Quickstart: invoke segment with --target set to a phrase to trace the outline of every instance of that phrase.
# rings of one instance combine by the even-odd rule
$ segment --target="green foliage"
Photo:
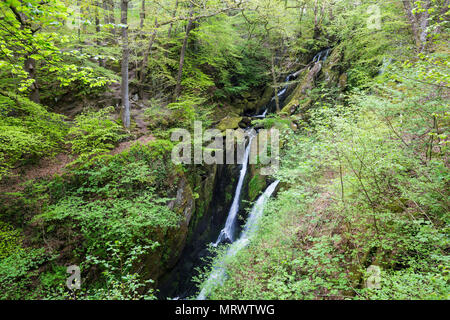
[[[166,107],[173,111],[172,115],[177,121],[177,126],[183,128],[192,129],[193,127],[194,121],[202,121],[204,126],[208,126],[210,122],[209,116],[211,112],[211,106],[206,104],[207,99],[193,95],[187,95],[180,97],[179,101],[171,103]]]
[[[79,158],[77,162],[85,161],[94,155],[105,153],[113,149],[115,144],[126,136],[121,126],[114,121],[110,119],[111,114],[115,108],[110,107],[94,112],[92,111],[83,113],[75,118],[74,126],[71,127],[68,133],[71,138],[70,142],[72,146],[73,153],[78,154]]]
[[[49,112],[42,106],[31,101],[24,97],[16,95],[12,93],[0,93],[0,159],[2,159],[0,166],[0,178],[7,173],[8,169],[28,159],[36,159],[45,155],[50,155],[61,147],[63,141],[67,133],[67,129],[62,116]]]
[[[448,299],[448,230],[449,214],[448,191],[449,171],[446,162],[448,155],[447,139],[449,127],[445,95],[446,91],[438,76],[425,80],[420,70],[424,67],[424,61],[393,68],[370,85],[375,94],[361,91],[354,92],[349,98],[350,106],[334,106],[326,99],[320,100],[308,114],[308,123],[297,133],[282,133],[286,142],[281,156],[281,168],[276,175],[287,188],[278,194],[278,199],[266,208],[264,221],[256,239],[227,264],[228,281],[213,291],[211,299],[346,299]],[[380,289],[365,289],[366,268],[374,263],[382,268]],[[445,73],[446,63],[429,62],[426,68],[436,74]]]
[[[19,230],[17,230],[5,223],[0,221],[0,259],[3,259],[23,249],[22,248],[22,236]]]
[[[219,15],[209,19],[206,23],[202,23],[197,28],[192,31],[192,39],[196,44],[196,49],[189,53],[186,62],[186,71],[184,75],[183,85],[189,90],[195,92],[207,90],[209,88],[214,87],[214,95],[218,98],[226,98],[232,96],[237,96],[241,93],[249,90],[260,85],[267,80],[266,77],[264,61],[260,53],[251,52],[247,43],[241,38],[240,34],[246,31],[241,29],[242,20],[241,16],[230,17],[226,15]]]
[[[43,248],[41,249],[29,249],[17,251],[6,258],[0,260],[0,299],[32,299],[37,297],[38,292],[32,290],[32,282],[34,277],[38,276],[37,268],[45,262],[47,262],[50,258],[45,252]]]
[[[37,217],[45,222],[50,222],[53,224],[61,224],[59,221],[70,227],[74,225],[81,231],[81,235],[84,237],[88,252],[107,254],[104,251],[104,244],[115,239],[121,239],[124,246],[130,247],[133,243],[142,241],[145,243],[149,236],[150,232],[159,229],[165,230],[170,227],[174,227],[178,221],[178,217],[167,206],[168,199],[161,198],[157,198],[151,190],[131,199],[120,199],[102,200],[87,202],[81,198],[74,196],[65,198],[55,205],[50,207],[47,212]],[[47,231],[51,231],[54,228],[50,227]],[[70,237],[70,233],[66,236]]]
[[[86,264],[91,264],[99,266],[104,269],[103,275],[105,279],[105,284],[99,288],[94,288],[87,291],[87,296],[82,299],[93,300],[143,300],[141,299],[151,300],[156,298],[152,289],[149,290],[145,288],[154,281],[150,280],[142,280],[138,272],[135,272],[135,262],[137,262],[141,255],[146,254],[160,244],[155,243],[151,246],[141,246],[137,245],[124,253],[121,240],[113,243],[106,243],[107,250],[110,258],[106,260],[99,259],[94,256],[87,256],[87,260]]]

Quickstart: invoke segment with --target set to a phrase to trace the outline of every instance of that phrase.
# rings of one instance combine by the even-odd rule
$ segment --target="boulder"
[[[243,117],[230,115],[219,121],[221,122],[217,125],[217,129],[222,130],[220,131],[225,131],[228,129],[235,129],[239,128],[239,124],[243,119]]]

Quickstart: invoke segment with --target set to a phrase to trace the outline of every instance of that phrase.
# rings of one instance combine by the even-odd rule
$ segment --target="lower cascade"
[[[216,286],[222,284],[226,276],[226,265],[227,259],[234,256],[242,249],[247,246],[257,230],[259,222],[262,216],[264,209],[266,203],[275,190],[280,181],[273,182],[257,200],[252,209],[239,239],[231,244],[226,253],[213,269],[208,279],[204,283],[201,291],[196,300],[205,300],[211,292],[211,289]]]

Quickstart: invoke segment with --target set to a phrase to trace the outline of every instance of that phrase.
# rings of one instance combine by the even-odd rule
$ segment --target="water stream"
[[[238,231],[239,226],[237,217],[240,210],[240,205],[243,195],[248,168],[251,145],[255,135],[250,134],[248,144],[245,150],[242,166],[238,172],[239,176],[233,199],[226,218],[225,224],[215,242],[209,242],[215,247],[225,242],[230,243],[230,246],[220,261],[217,261],[208,279],[203,283],[201,292],[196,298],[200,300],[206,299],[214,286],[220,285],[225,280],[226,272],[226,261],[233,256],[248,244],[251,238],[255,234],[260,219],[263,213],[265,204],[275,190],[279,182],[278,180],[269,185],[262,195],[260,196],[252,208],[239,238],[235,241],[235,236]],[[177,266],[165,282],[169,284],[166,292],[177,292],[178,297],[175,299],[184,299],[195,293],[196,287],[192,280],[195,267],[200,267],[205,264],[201,258],[209,255],[206,243],[202,240],[187,245]],[[212,202],[216,202],[212,212],[212,221],[222,215],[218,215],[222,209],[217,211],[216,207],[223,207],[225,199],[223,197],[223,189],[226,181],[217,181],[214,191]],[[286,99],[292,91],[291,81],[295,79],[299,73],[297,72],[287,76],[283,88],[278,92],[278,96],[280,107],[283,107]],[[252,116],[254,118],[265,118],[267,114],[275,111],[275,97],[272,97],[271,101],[267,104],[262,113]],[[314,56],[312,63],[317,63],[325,61],[329,56],[331,49],[329,48],[321,51]],[[217,179],[221,180],[225,178],[228,181],[230,177],[226,175],[218,175]],[[253,131],[253,127],[248,127],[247,133]],[[210,229],[215,230],[214,225]]]

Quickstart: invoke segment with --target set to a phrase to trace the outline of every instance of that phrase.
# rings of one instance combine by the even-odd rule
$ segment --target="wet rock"
[[[339,64],[341,61],[342,57],[342,53],[340,49],[336,48],[337,49],[334,49],[330,56],[324,63],[322,72],[324,77],[324,81],[329,85],[334,85],[338,83],[340,74],[339,69],[340,68]]]
[[[244,111],[246,113],[256,113],[257,109],[257,106],[258,102],[256,101],[248,101],[247,99],[247,102],[245,106]]]
[[[144,266],[142,274],[145,279],[157,279],[168,270],[175,265],[185,245],[189,229],[189,225],[192,217],[195,211],[195,201],[192,189],[184,175],[179,177],[176,195],[173,200],[168,203],[168,207],[179,215],[180,219],[178,227],[165,230],[159,229],[155,231],[155,241],[158,241],[161,245],[145,258],[143,262]]]
[[[222,130],[220,131],[225,131],[228,129],[235,129],[239,128],[239,123],[242,121],[243,117],[237,116],[227,116],[226,118],[222,119],[218,125],[217,124],[217,129]]]
[[[269,103],[273,96],[274,92],[273,88],[271,86],[267,86],[264,90],[262,94],[256,104],[256,111],[260,111]]]
[[[300,82],[286,101],[287,102],[284,108],[283,107],[283,112],[287,114],[293,114],[299,107],[303,108],[307,107],[311,102],[307,101],[309,100],[304,101],[309,103],[303,106],[300,106],[302,100],[304,100],[308,97],[306,95],[307,91],[313,89],[315,85],[315,80],[318,75],[322,69],[322,64],[323,63],[319,62],[314,64],[311,69],[305,69],[299,73],[299,78]]]

